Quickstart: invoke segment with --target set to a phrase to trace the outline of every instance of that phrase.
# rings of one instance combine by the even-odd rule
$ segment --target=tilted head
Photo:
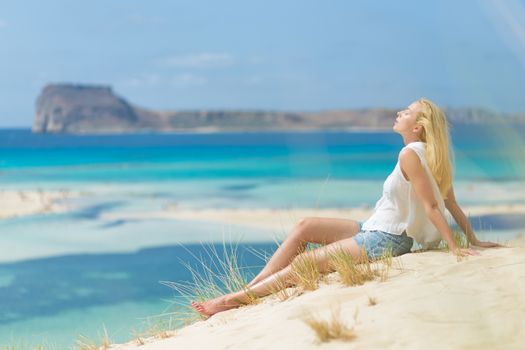
[[[408,136],[408,140],[412,140],[417,139],[426,143],[434,141],[432,137],[446,134],[448,137],[448,124],[444,112],[436,105],[432,101],[422,98],[413,102],[405,109],[396,113],[397,117],[394,125],[393,130],[404,136]]]
[[[452,184],[452,165],[450,160],[449,145],[449,126],[444,112],[435,104],[431,101],[425,98],[421,98],[412,103],[405,109],[397,113],[397,117],[393,129],[404,137],[408,142],[418,140],[425,143],[425,152],[427,163],[440,189],[441,194],[445,198],[448,191]]]

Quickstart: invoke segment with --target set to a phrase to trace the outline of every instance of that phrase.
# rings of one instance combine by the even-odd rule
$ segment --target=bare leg
[[[340,240],[352,237],[359,232],[359,223],[354,220],[334,218],[308,217],[301,220],[293,229],[285,240],[276,251],[266,265],[261,271],[247,286],[249,287],[254,285],[268,276],[280,270],[291,263],[294,257],[303,252],[308,242],[323,244],[330,244]]]
[[[250,287],[246,290],[228,294],[205,302],[191,302],[193,308],[205,316],[210,316],[216,313],[237,307],[248,302],[250,298],[249,294],[255,295],[259,297],[268,295],[283,287],[283,284],[287,286],[293,285],[292,270],[291,263],[284,268]],[[330,254],[341,248],[349,252],[356,261],[360,261],[361,257],[361,252],[359,247],[356,243],[353,238],[347,238],[316,249],[314,250],[302,253],[301,257],[308,255],[315,260],[321,272],[326,272],[329,267],[329,263]]]

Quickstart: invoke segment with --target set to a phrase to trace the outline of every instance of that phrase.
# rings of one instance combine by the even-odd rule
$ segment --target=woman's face
[[[414,128],[417,126],[416,122],[416,118],[418,111],[419,113],[420,105],[418,101],[411,103],[408,107],[403,110],[399,111],[396,115],[396,119],[393,126],[393,130],[401,134],[412,133],[410,132],[415,132]]]

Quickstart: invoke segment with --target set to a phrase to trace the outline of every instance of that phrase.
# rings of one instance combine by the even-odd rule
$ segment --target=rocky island
[[[32,131],[39,133],[80,133],[84,134],[101,133],[162,132],[266,131],[366,129],[374,130],[391,128],[396,110],[382,108],[351,110],[329,110],[313,112],[293,112],[258,110],[196,110],[156,111],[135,106],[115,94],[110,86],[66,84],[51,84],[44,87],[36,103],[36,111]],[[451,123],[492,123],[504,117],[507,123],[525,124],[525,114],[504,115],[481,109],[445,109]]]

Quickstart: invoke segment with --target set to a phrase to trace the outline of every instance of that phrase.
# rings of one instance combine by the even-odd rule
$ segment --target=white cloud
[[[136,88],[149,87],[155,87],[161,85],[162,79],[160,75],[156,74],[152,74],[148,73],[149,74],[143,74],[137,77],[133,77],[127,79],[122,83],[127,86]]]
[[[176,87],[187,87],[202,86],[206,84],[207,83],[207,79],[203,77],[188,73],[184,73],[176,76],[171,79],[171,86]]]
[[[127,79],[123,81],[123,85],[134,88],[146,88],[169,87],[182,88],[202,86],[207,84],[208,80],[204,77],[188,73],[184,73],[173,76],[168,76],[152,73],[148,73]]]
[[[0,29],[8,27],[8,25],[7,21],[6,21],[2,19],[0,19]]]
[[[231,54],[225,53],[196,53],[198,54],[176,55],[161,58],[158,61],[159,64],[166,67],[185,68],[220,68],[230,66],[234,64],[235,60]]]

